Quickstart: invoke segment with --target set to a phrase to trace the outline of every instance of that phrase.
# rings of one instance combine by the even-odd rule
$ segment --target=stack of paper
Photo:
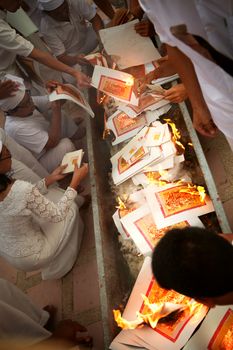
[[[151,269],[151,258],[146,257],[143,265],[129,299],[122,317],[130,322],[135,322],[138,312],[143,315],[148,314],[149,310],[148,307],[143,300],[141,294],[145,295],[151,304],[164,303],[169,302],[178,306],[178,310],[172,320],[166,317],[159,320],[159,321],[154,329],[147,325],[140,328],[123,330],[113,341],[110,346],[110,349],[114,350],[127,349],[135,349],[139,348],[155,350],[177,350],[182,348],[186,343],[195,329],[202,320],[206,314],[208,309],[206,307],[196,303],[191,299],[173,291],[167,291],[159,287],[153,277]],[[192,314],[188,306],[192,303],[198,306]]]
[[[176,149],[171,139],[171,135],[167,124],[162,124],[159,122],[154,122],[152,127],[145,126],[126,146],[111,158],[112,166],[112,172],[113,182],[118,185],[143,170],[143,168],[152,164],[163,162],[167,158],[176,155]]]
[[[137,134],[143,126],[150,124],[159,118],[159,116],[165,113],[169,110],[170,106],[171,105],[167,105],[151,112],[142,113],[136,117],[132,118],[125,113],[121,111],[117,110],[113,115],[108,118],[106,125],[107,129],[111,129],[115,136],[115,140],[111,143],[114,145],[118,144],[131,138]]]
[[[63,170],[63,174],[74,172],[75,167],[76,165],[79,169],[80,168],[82,159],[84,154],[83,150],[81,149],[79,150],[67,153],[65,155],[62,160],[61,166],[62,165],[67,165],[67,167]]]

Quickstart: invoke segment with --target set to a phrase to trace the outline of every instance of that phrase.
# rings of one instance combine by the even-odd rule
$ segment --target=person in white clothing
[[[58,279],[64,276],[72,267],[75,262],[80,247],[83,230],[83,225],[76,202],[80,207],[84,202],[84,198],[77,195],[76,190],[79,184],[88,172],[88,167],[86,163],[80,168],[75,168],[70,185],[65,192],[59,191],[51,189],[48,194],[48,187],[57,181],[65,177],[62,173],[66,166],[60,166],[50,175],[41,180],[36,184],[14,179],[6,175],[11,170],[11,155],[8,149],[0,142],[0,225],[1,229],[0,236],[0,255],[16,268],[26,271],[31,271],[40,269],[42,272],[42,279]],[[44,196],[46,192],[52,200]]]
[[[232,1],[228,0],[220,5],[218,0],[191,0],[186,2],[179,0],[171,1],[164,1],[140,0],[141,5],[154,25],[157,32],[162,42],[167,44],[168,55],[180,76],[186,88],[193,110],[193,120],[195,128],[201,133],[207,136],[215,136],[216,132],[216,128],[213,123],[212,119],[219,129],[225,134],[232,149],[233,149],[233,104],[232,97],[233,89],[232,64],[225,65],[215,59],[220,56],[229,62],[233,59],[232,54],[232,34],[233,23],[232,18],[233,12]],[[211,52],[206,49],[202,42],[207,43],[207,47],[212,47]],[[212,52],[218,55],[213,59]]]
[[[42,9],[42,16],[40,30],[44,39],[58,60],[77,69],[80,62],[80,54],[86,55],[95,49],[98,44],[98,31],[103,28],[103,23],[100,17],[96,12],[95,6],[88,4],[88,2],[84,0],[39,0],[39,4]],[[63,75],[66,81],[71,82],[70,77],[65,76]]]
[[[1,316],[0,329],[0,350],[2,343],[6,346],[8,341],[8,349],[16,349],[18,348],[23,349],[33,349],[35,344],[37,347],[41,344],[41,349],[45,349],[46,344],[48,349],[57,349],[58,345],[60,350],[70,349],[71,344],[74,345],[85,342],[86,344],[91,337],[75,337],[75,332],[86,332],[86,328],[70,320],[61,321],[53,332],[47,329],[51,318],[52,314],[48,311],[52,309],[51,305],[47,305],[42,309],[29,299],[29,297],[18,288],[6,280],[0,278],[0,312]],[[74,348],[78,350],[79,346]]]
[[[61,162],[65,154],[76,149],[70,138],[75,137],[78,131],[77,125],[69,118],[63,117],[61,113],[61,101],[56,101],[51,103],[52,116],[50,121],[45,118],[44,113],[42,114],[39,109],[44,107],[44,102],[48,103],[47,97],[41,98],[31,98],[29,92],[25,90],[25,87],[22,79],[20,78],[8,75],[13,80],[18,81],[20,87],[14,96],[9,97],[5,99],[0,100],[0,107],[6,114],[5,130],[15,141],[29,150],[30,150],[48,172],[53,171]]]
[[[49,53],[36,48],[34,48],[33,44],[25,39],[14,30],[6,21],[6,11],[15,12],[19,9],[22,2],[22,0],[0,0],[0,78],[7,73],[21,75],[16,65],[16,59],[17,55],[31,58],[55,70],[66,73],[69,75],[71,75],[80,86],[90,86],[90,79],[86,75],[63,63],[57,60]]]

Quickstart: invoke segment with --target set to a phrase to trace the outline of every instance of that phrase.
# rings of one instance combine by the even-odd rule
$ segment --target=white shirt
[[[83,50],[90,40],[94,33],[92,27],[88,26],[86,21],[90,21],[94,18],[96,14],[96,10],[94,6],[90,5],[84,0],[67,0],[69,7],[70,22],[63,22],[57,21],[47,15],[43,13],[40,30],[46,42],[51,49],[55,56],[59,56],[65,53],[70,54],[76,54],[81,53],[85,50]]]
[[[180,24],[186,24],[188,33],[198,35],[209,41],[218,51],[223,52],[217,39],[214,43],[212,38],[217,38],[217,34],[210,37],[209,30],[199,13],[197,3],[201,3],[200,1],[190,0],[186,1],[178,0],[168,1],[170,0],[140,0],[141,5],[154,25],[155,29],[159,36],[161,41],[168,44],[179,48],[186,56],[190,58],[194,66],[202,91],[205,100],[208,106],[214,121],[218,127],[228,138],[233,139],[233,78],[229,75],[221,68],[213,62],[204,57],[187,45],[178,39],[171,33],[170,28]],[[225,49],[231,46],[231,39],[229,38],[231,27],[226,27],[224,34],[228,39],[228,43],[224,45]],[[228,23],[231,18],[231,9],[227,15]],[[218,15],[213,5],[210,9]],[[215,32],[218,33],[218,28],[215,26]],[[209,0],[210,4],[216,1]],[[208,3],[203,0],[202,3]],[[229,0],[229,4],[233,2]],[[225,5],[225,10],[228,8]],[[232,8],[229,5],[228,9]]]
[[[6,73],[10,73],[14,74],[16,71],[15,64],[16,56],[19,55],[26,57],[29,56],[33,49],[34,48],[32,44],[21,36],[17,34],[15,30],[5,21],[6,15],[5,11],[0,10],[0,77],[3,77]]]

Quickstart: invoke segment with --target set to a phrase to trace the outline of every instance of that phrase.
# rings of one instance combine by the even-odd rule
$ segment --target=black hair
[[[0,174],[0,193],[5,191],[7,189],[8,185],[12,183],[12,179],[8,176],[5,174]]]
[[[166,289],[172,289],[184,295],[196,298],[213,297],[221,296],[225,294],[233,291],[233,246],[222,237],[208,230],[197,227],[190,227],[181,229],[174,229],[167,232],[157,245],[153,253],[152,265],[153,273],[160,286]]]

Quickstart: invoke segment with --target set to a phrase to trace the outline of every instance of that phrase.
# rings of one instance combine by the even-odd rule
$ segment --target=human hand
[[[76,55],[76,59],[78,64],[88,66],[92,65],[91,64],[86,58],[85,60],[85,55],[83,54],[78,54],[80,55]]]
[[[215,137],[217,133],[218,129],[216,125],[215,125],[213,121],[210,113],[208,109],[206,108],[193,108],[193,125],[196,130],[201,134],[208,137]]]
[[[74,344],[91,344],[93,339],[89,336],[77,337],[77,333],[80,332],[82,333],[87,331],[86,327],[83,326],[79,324],[80,323],[67,319],[69,320],[64,320],[60,322],[59,323],[57,327],[53,333],[53,337],[59,339],[63,339],[71,342]]]
[[[164,99],[174,103],[179,103],[184,101],[188,97],[184,84],[177,84],[164,92]]]
[[[0,99],[9,98],[7,97],[14,96],[15,94],[15,93],[18,89],[18,83],[10,80],[5,80],[7,81],[0,82]]]
[[[134,27],[136,32],[140,35],[144,37],[149,37],[154,35],[155,33],[154,27],[152,23],[148,20],[144,20],[136,24],[135,25]]]
[[[81,72],[79,71],[74,71],[76,72],[72,75],[74,76],[76,80],[78,85],[81,87],[90,87],[91,80],[92,79]]]
[[[76,165],[75,167],[72,179],[70,185],[72,188],[76,189],[82,180],[87,176],[88,172],[88,164],[86,163],[84,163],[79,169]]]
[[[65,178],[67,174],[63,174],[63,171],[66,169],[67,165],[66,163],[65,165],[61,165],[55,169],[52,173],[45,178],[45,183],[47,188],[48,187],[54,183],[54,182],[59,181]]]
[[[61,83],[54,80],[50,80],[46,82],[45,85],[46,88],[49,93],[50,93],[54,90],[55,90],[58,85],[61,85]]]

